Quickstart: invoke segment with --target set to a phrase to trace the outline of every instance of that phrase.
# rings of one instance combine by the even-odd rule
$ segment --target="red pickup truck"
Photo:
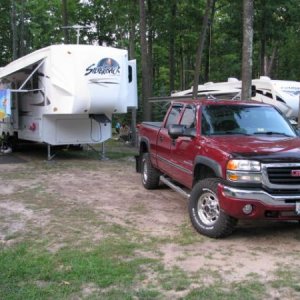
[[[162,123],[154,122],[143,122],[139,129],[139,156],[137,160],[137,170],[141,172],[143,185],[147,189],[155,189],[162,182],[185,196],[189,199],[188,209],[192,224],[199,233],[215,238],[224,237],[232,233],[238,219],[300,220],[300,139],[295,130],[280,112],[272,106],[256,102],[229,101],[222,100],[199,99],[172,102]]]

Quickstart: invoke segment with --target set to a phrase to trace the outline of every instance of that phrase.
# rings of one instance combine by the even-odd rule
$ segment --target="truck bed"
[[[147,126],[156,127],[160,128],[161,127],[163,122],[143,122],[142,124]]]

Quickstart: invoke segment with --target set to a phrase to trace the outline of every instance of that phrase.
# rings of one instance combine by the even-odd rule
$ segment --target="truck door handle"
[[[163,140],[163,136],[159,136],[159,141],[162,142]]]
[[[172,146],[175,146],[176,144],[176,140],[174,139],[172,139]]]

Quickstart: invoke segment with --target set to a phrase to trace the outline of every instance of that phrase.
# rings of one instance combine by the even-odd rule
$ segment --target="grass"
[[[54,254],[52,254],[33,245],[21,244],[12,249],[5,249],[0,252],[0,264],[1,268],[0,279],[0,299],[70,299],[74,295],[81,295],[85,287],[90,286],[89,299],[140,299],[164,299],[163,292],[159,289],[148,287],[138,288],[147,275],[141,270],[152,268],[162,272],[160,285],[162,289],[180,291],[187,290],[194,281],[187,273],[177,268],[167,271],[161,268],[154,268],[160,263],[152,259],[135,257],[134,252],[138,245],[125,241],[114,241],[107,239],[91,251],[80,251],[73,249],[63,249]],[[187,294],[186,299],[258,299],[264,295],[264,288],[261,283],[254,281],[241,283],[230,286],[220,283],[196,289]]]
[[[160,279],[162,287],[166,290],[170,290],[181,291],[187,290],[193,281],[192,282],[192,278],[190,278],[188,274],[181,269],[177,267],[173,267],[172,269],[167,271],[162,274],[161,279]]]
[[[184,223],[179,226],[178,234],[175,237],[171,238],[173,239],[173,242],[177,243],[183,246],[192,245],[207,240],[207,238],[201,235],[197,234],[193,228],[188,220],[187,219]]]
[[[136,245],[130,242],[122,240],[105,239],[99,245],[90,251],[85,251],[67,248],[62,249],[54,254],[50,253],[44,249],[27,243],[23,243],[15,247],[1,250],[0,255],[0,264],[1,268],[0,279],[0,299],[35,299],[54,298],[61,299],[70,297],[74,293],[80,293],[83,285],[92,283],[99,288],[98,293],[109,287],[117,287],[121,290],[130,289],[134,282],[140,280],[143,276],[140,271],[141,266],[155,264],[155,261],[147,258],[135,257],[134,252]]]
[[[266,295],[265,292],[265,288],[263,284],[259,282],[254,281],[246,282],[241,282],[237,284],[228,285],[222,284],[224,285],[218,285],[214,284],[207,287],[195,289],[191,292],[184,298],[187,300],[209,299],[220,300],[238,300],[242,299],[245,300],[249,300],[264,299]]]
[[[104,156],[109,159],[121,159],[137,155],[137,150],[119,141],[111,139],[105,143],[104,150]],[[62,151],[58,152],[58,156],[65,159],[72,158],[80,158],[84,159],[93,160],[98,159],[102,157],[102,149],[98,144],[92,148],[89,148],[85,151],[81,151],[69,149]]]
[[[290,266],[286,265],[282,265],[281,267],[280,265],[276,272],[277,278],[276,280],[272,281],[272,287],[277,289],[288,288],[295,292],[300,292],[300,271],[297,267],[291,268]]]
[[[277,278],[269,282],[261,282],[255,274],[250,274],[246,281],[226,282],[220,272],[208,270],[204,268],[197,272],[188,272],[178,267],[169,268],[163,264],[159,255],[154,258],[147,257],[147,253],[159,250],[160,240],[145,242],[143,236],[129,228],[107,223],[106,230],[107,237],[102,239],[97,244],[87,243],[86,247],[81,246],[77,248],[72,247],[70,243],[53,253],[48,251],[45,245],[47,241],[37,243],[28,238],[23,242],[0,248],[0,299],[69,299],[84,297],[91,299],[160,299],[172,298],[177,292],[180,296],[174,298],[190,300],[197,299],[260,299],[267,298],[267,287],[275,289],[288,288],[292,290],[291,295],[297,297],[299,290],[299,270],[291,270],[285,266],[280,267],[276,273]],[[138,254],[142,251],[143,255]]]

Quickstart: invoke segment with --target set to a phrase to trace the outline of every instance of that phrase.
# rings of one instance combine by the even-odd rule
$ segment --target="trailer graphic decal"
[[[9,89],[3,89],[5,90],[0,90],[0,119],[2,119],[6,117],[11,115],[11,98],[10,96],[11,94]]]
[[[110,58],[104,58],[99,61],[97,65],[93,64],[88,67],[87,67],[86,71],[85,76],[92,74],[109,75],[116,75],[120,74],[120,65],[114,59]]]

